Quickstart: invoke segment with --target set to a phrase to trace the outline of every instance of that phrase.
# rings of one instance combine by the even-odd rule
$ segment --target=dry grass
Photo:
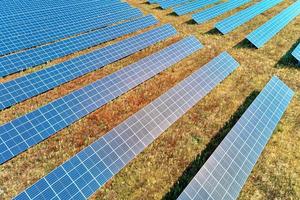
[[[45,175],[61,163],[92,142],[160,95],[207,62],[215,56],[226,50],[240,62],[241,66],[206,97],[174,124],[143,152],[94,195],[90,199],[172,199],[176,197],[219,143],[261,89],[273,75],[277,75],[297,93],[256,165],[240,195],[240,199],[300,199],[300,68],[295,67],[292,58],[287,53],[298,40],[300,29],[300,17],[296,19],[261,49],[257,50],[239,44],[247,34],[294,1],[287,0],[229,34],[224,36],[211,31],[215,22],[235,12],[231,12],[202,25],[197,25],[186,22],[191,19],[190,15],[179,17],[170,14],[171,10],[164,11],[156,8],[158,6],[145,4],[145,0],[127,0],[134,6],[139,8],[146,14],[153,14],[160,20],[161,24],[170,23],[178,30],[179,34],[175,37],[162,42],[99,70],[95,71],[43,94],[0,112],[0,124],[4,123],[39,107],[61,96],[90,83],[146,56],[188,35],[194,35],[204,44],[205,48],[120,97],[13,159],[0,166],[0,199],[9,199]],[[71,58],[113,42],[110,42],[52,62],[34,69],[5,78],[2,82]],[[127,38],[135,33],[121,38]]]

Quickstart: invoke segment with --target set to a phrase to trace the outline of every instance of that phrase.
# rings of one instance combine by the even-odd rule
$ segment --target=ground
[[[240,194],[239,199],[300,199],[300,69],[289,53],[299,41],[300,23],[300,16],[294,20],[261,49],[252,48],[243,41],[246,35],[293,2],[286,0],[227,35],[223,36],[213,29],[213,25],[218,21],[229,15],[254,3],[254,2],[221,16],[202,25],[198,25],[190,21],[191,15],[179,17],[173,14],[171,9],[165,11],[160,9],[155,5],[146,4],[144,0],[127,0],[131,4],[140,9],[146,14],[152,14],[159,19],[160,24],[171,23],[178,31],[177,36],[152,46],[129,57],[79,78],[36,97],[30,99],[0,112],[0,124],[4,123],[46,104],[55,99],[90,83],[159,50],[188,35],[195,35],[206,47],[106,105],[6,163],[0,166],[0,199],[9,199],[29,186],[86,146],[91,143],[166,91],[180,81],[202,66],[223,51],[228,51],[241,65],[238,69],[175,123],[103,187],[94,194],[90,199],[175,199],[185,187],[198,170],[272,76],[276,75],[296,92],[292,101],[248,179]],[[1,82],[50,66],[136,34],[134,33],[115,40],[48,63],[39,67],[1,79]]]

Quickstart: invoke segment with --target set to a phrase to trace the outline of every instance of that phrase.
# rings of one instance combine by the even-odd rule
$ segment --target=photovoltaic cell
[[[0,36],[4,37],[7,39],[13,38],[17,36],[20,37],[27,34],[33,34],[37,32],[49,29],[58,29],[58,27],[63,26],[65,27],[71,24],[77,23],[85,23],[86,20],[91,20],[92,18],[103,17],[110,14],[116,13],[121,11],[125,12],[132,8],[126,3],[122,3],[112,6],[104,7],[94,6],[88,9],[84,7],[80,7],[79,9],[70,11],[65,11],[60,14],[56,14],[52,13],[47,15],[43,13],[44,17],[34,16],[20,16],[13,21],[11,17],[8,19],[4,19],[2,28],[0,30]],[[21,20],[17,19],[21,17]]]
[[[261,47],[273,37],[290,22],[296,17],[300,14],[300,0],[299,0],[287,8],[267,22],[251,33],[247,36],[247,39],[254,45],[258,48],[260,48]]]
[[[79,77],[90,72],[101,68],[107,65],[141,50],[149,46],[176,34],[176,30],[170,25],[165,25],[146,32],[105,47],[67,61],[53,66],[4,83],[0,83],[0,108],[1,110],[12,105],[47,91],[55,87]]]
[[[142,16],[142,12],[137,9],[132,9],[125,12],[120,12],[99,17],[88,20],[83,23],[75,23],[63,26],[59,26],[55,29],[44,29],[37,32],[19,36],[16,35],[14,38],[10,38],[8,39],[4,37],[0,39],[0,55],[2,55],[13,52],[23,49],[32,47],[55,41],[56,40],[61,39],[67,37],[99,28],[124,20],[132,19],[133,18]]]
[[[200,69],[158,98],[106,134],[95,142],[55,169],[46,176],[18,195],[15,199],[38,199],[43,197],[49,199],[55,196],[59,199],[85,199],[92,195],[96,190],[104,184],[124,167],[137,155],[147,147],[156,138],[165,130],[200,100],[216,86],[220,82],[228,76],[239,65],[228,53],[223,53],[205,66]]]
[[[70,54],[102,43],[133,32],[150,26],[156,24],[157,20],[153,16],[149,15],[138,19],[113,26],[107,27],[75,37],[70,38],[46,45],[12,54],[2,57],[0,57],[0,77],[6,76],[13,73],[39,65],[57,58],[65,56]]]
[[[206,22],[216,17],[225,13],[241,6],[251,1],[252,0],[233,0],[223,3],[219,4],[213,7],[207,9],[198,13],[192,15],[193,20],[197,22],[199,24]]]
[[[299,44],[292,53],[293,56],[299,61],[300,61],[300,44]]]
[[[204,200],[208,199],[219,200],[224,199],[228,200],[237,198],[242,188],[269,139],[293,96],[293,91],[289,88],[281,81],[277,77],[273,77],[260,94],[242,116],[236,124],[209,158],[179,197],[178,200],[188,200],[195,199]]]
[[[194,11],[205,7],[211,4],[219,2],[221,0],[205,0],[207,1],[200,0],[196,0],[178,7],[177,7],[173,9],[176,14],[180,16]]]
[[[158,0],[148,0],[148,3],[153,4],[158,3]]]
[[[104,105],[110,101],[150,78],[194,52],[203,46],[193,37],[189,37],[164,49],[135,63],[97,81],[83,88],[61,98],[39,109],[12,121],[0,127],[1,132],[0,137],[2,141],[2,146],[0,156],[0,163],[4,162],[9,159],[45,139],[74,122]]]
[[[276,5],[281,2],[283,1],[281,0],[263,0],[250,7],[235,14],[223,20],[218,22],[215,26],[218,30],[224,34],[226,34],[233,30],[239,26],[249,21],[258,15],[262,13]]]
[[[185,3],[189,1],[190,0],[173,0],[171,1],[164,1],[160,3],[160,7],[164,9],[166,9],[176,6],[176,5]]]

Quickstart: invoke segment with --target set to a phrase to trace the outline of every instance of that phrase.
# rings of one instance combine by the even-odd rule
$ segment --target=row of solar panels
[[[214,88],[219,83],[238,67],[238,63],[228,53],[224,52],[207,64],[164,94],[79,153],[18,195],[15,199],[86,199],[126,165],[165,130]],[[102,106],[195,52],[203,47],[197,39],[191,36],[183,39],[163,49],[95,82],[56,100],[36,110],[0,126],[0,163],[3,163],[52,135]],[[51,89],[55,87],[134,53],[149,46],[176,34],[176,30],[170,25],[164,25],[132,37],[94,51],[90,53],[36,72],[0,85],[2,109]],[[232,133],[227,142],[221,143],[220,148],[235,162],[235,156],[230,151],[245,152],[252,154],[237,155],[239,159],[244,159],[245,163],[240,169],[244,174],[237,176],[232,176],[232,187],[223,190],[219,189],[223,184],[211,192],[202,181],[198,191],[192,193],[189,185],[180,198],[209,194],[212,198],[215,190],[225,198],[228,193],[234,198],[240,191],[242,184],[247,178],[260,153],[256,148],[263,148],[287,106],[293,95],[292,91],[278,79],[274,77],[253,104],[244,115],[237,124],[237,132]],[[47,55],[49,60],[66,55],[150,26],[156,24],[157,20],[151,16],[145,16],[134,20],[100,29],[94,32],[85,34],[54,43],[57,50],[53,50],[54,46],[43,46],[28,50],[26,55],[19,60],[35,60],[35,56],[42,58]],[[233,162],[225,168],[227,162],[218,158],[219,165],[226,170],[236,167]],[[200,171],[191,184],[192,189],[201,175],[206,173]],[[257,135],[254,139],[249,136],[254,126]],[[63,52],[51,58],[58,50]],[[253,155],[246,147],[253,149]],[[206,169],[210,171],[209,160]],[[68,46],[71,50],[64,50]],[[238,137],[238,144],[234,143]],[[236,186],[238,180],[241,185]],[[102,39],[94,41],[98,37]],[[233,146],[227,143],[232,142]]]
[[[192,19],[199,24],[201,24],[232,10],[239,7],[251,2],[251,0],[230,0],[226,2],[221,3],[220,0],[210,0],[206,1],[200,0],[196,0],[192,1],[188,0],[149,0],[150,3],[157,3],[164,9],[174,7],[174,12],[178,15],[183,15],[192,12],[196,11],[209,5],[211,5],[211,7],[196,13],[192,15]],[[300,13],[300,0],[298,0],[290,6],[282,11],[277,15],[261,26],[257,29],[250,33],[246,38],[254,45],[258,48],[261,47],[279,32],[290,22],[297,17]],[[215,28],[223,34],[227,34],[235,29],[271,8],[282,2],[284,0],[262,0],[254,4],[241,11],[238,12],[231,16],[220,21],[215,24]],[[300,57],[299,49],[295,49],[295,51],[291,54],[300,62],[299,56]],[[215,3],[220,3],[216,5]]]

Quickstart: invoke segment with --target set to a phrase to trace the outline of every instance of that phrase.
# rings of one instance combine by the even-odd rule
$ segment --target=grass
[[[157,5],[145,4],[145,0],[127,0],[134,6],[139,8],[146,14],[152,14],[158,18],[161,24],[170,23],[178,30],[177,36],[152,46],[133,55],[67,83],[47,92],[0,112],[0,124],[4,123],[33,110],[63,95],[67,94],[161,49],[188,35],[194,35],[205,45],[204,49],[199,51],[113,101],[13,159],[0,166],[0,199],[9,199],[17,194],[51,171],[57,166],[150,102],[223,51],[227,51],[240,62],[241,66],[185,115],[175,123],[119,173],[103,187],[93,195],[91,199],[174,199],[185,186],[213,151],[251,102],[272,76],[276,75],[296,92],[295,96],[257,163],[241,192],[239,199],[300,199],[300,78],[300,69],[295,65],[292,57],[287,53],[292,50],[299,39],[300,25],[300,17],[294,20],[261,49],[251,48],[244,40],[246,35],[293,2],[289,0],[285,1],[230,33],[224,36],[213,30],[214,23],[233,13],[250,5],[249,4],[208,22],[202,25],[198,25],[191,21],[191,14],[179,17],[172,14],[172,10],[157,9]],[[134,33],[115,40],[48,63],[38,67],[3,78],[1,82],[9,80],[72,58],[134,35]]]

